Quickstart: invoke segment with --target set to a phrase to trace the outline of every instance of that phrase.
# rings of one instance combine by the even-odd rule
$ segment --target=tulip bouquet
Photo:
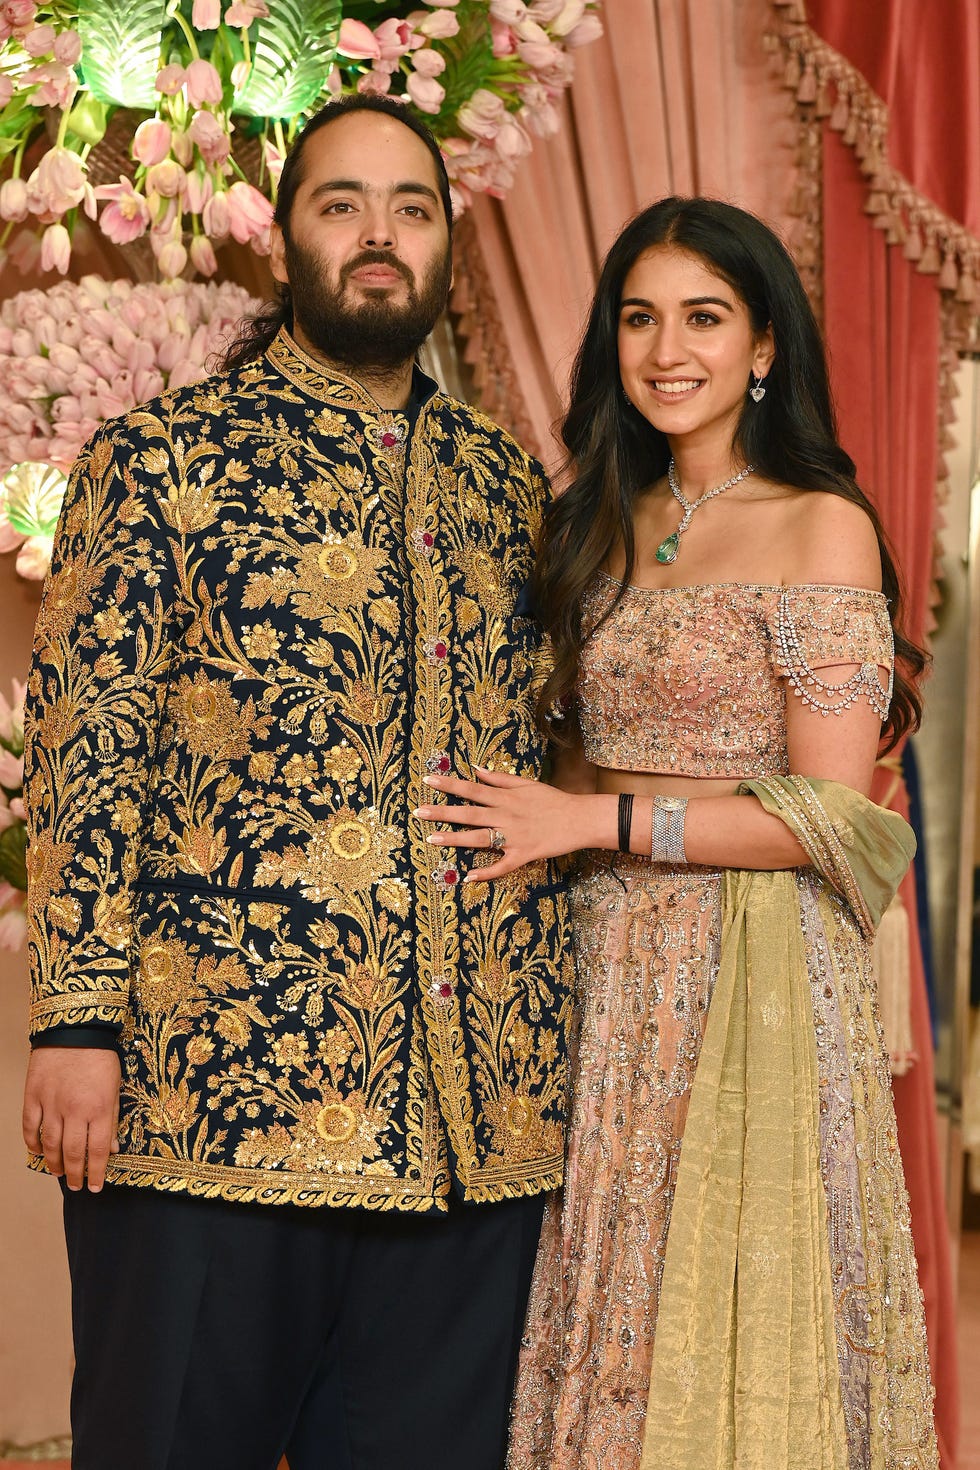
[[[24,686],[15,681],[13,704],[0,695],[0,949],[19,949],[23,941],[26,929],[24,907],[27,882],[25,859],[26,847],[25,813],[23,804]]]
[[[79,211],[119,245],[148,236],[161,278],[174,279],[190,269],[209,277],[216,269],[214,246],[230,238],[266,251],[277,180],[286,148],[308,115],[332,96],[357,89],[389,93],[423,114],[442,144],[454,184],[456,208],[463,209],[475,191],[505,192],[534,135],[552,133],[558,125],[556,102],[570,80],[572,50],[602,34],[595,0],[429,0],[410,9],[411,0],[105,0],[0,0],[0,244],[21,265],[39,256],[42,267],[66,273]],[[114,172],[104,167],[113,139],[117,164]]]
[[[232,334],[240,317],[258,306],[245,290],[233,284],[108,282],[89,275],[78,283],[60,282],[47,291],[27,290],[0,305],[0,552],[17,550],[17,573],[31,579],[42,580],[50,563],[53,538],[70,468],[80,449],[100,423],[165,390],[206,377],[208,360]]]

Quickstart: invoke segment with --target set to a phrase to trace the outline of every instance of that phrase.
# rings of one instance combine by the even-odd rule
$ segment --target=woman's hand
[[[422,820],[450,824],[463,830],[438,829],[426,838],[434,846],[498,851],[499,857],[490,865],[472,869],[465,882],[486,881],[504,876],[530,862],[559,856],[590,845],[587,804],[596,798],[566,792],[544,783],[474,767],[479,777],[478,783],[447,776],[427,776],[426,783],[465,804],[422,806],[413,814]]]

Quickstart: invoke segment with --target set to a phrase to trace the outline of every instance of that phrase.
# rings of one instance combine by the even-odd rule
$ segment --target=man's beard
[[[389,251],[365,250],[342,268],[337,286],[331,284],[316,254],[286,241],[285,261],[294,315],[309,342],[327,359],[354,368],[384,372],[397,368],[415,356],[446,306],[451,279],[451,255],[449,249],[433,266],[418,291],[413,273]],[[351,273],[369,264],[380,264],[399,272],[408,285],[407,299],[397,304],[390,299],[390,292],[381,288],[356,303],[345,292]]]

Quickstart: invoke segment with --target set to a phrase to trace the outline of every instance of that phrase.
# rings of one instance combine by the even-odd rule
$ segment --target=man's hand
[[[50,1046],[32,1051],[26,1080],[23,1119],[23,1138],[30,1151],[43,1154],[50,1173],[56,1176],[65,1175],[68,1188],[80,1191],[87,1176],[89,1191],[98,1192],[103,1186],[109,1154],[119,1152],[117,1137],[121,1069],[117,1053],[110,1049]]]

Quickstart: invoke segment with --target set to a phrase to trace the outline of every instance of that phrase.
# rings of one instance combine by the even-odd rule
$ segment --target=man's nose
[[[393,222],[387,212],[381,209],[366,210],[362,223],[361,243],[364,248],[377,249],[394,249],[396,242],[396,235]]]

